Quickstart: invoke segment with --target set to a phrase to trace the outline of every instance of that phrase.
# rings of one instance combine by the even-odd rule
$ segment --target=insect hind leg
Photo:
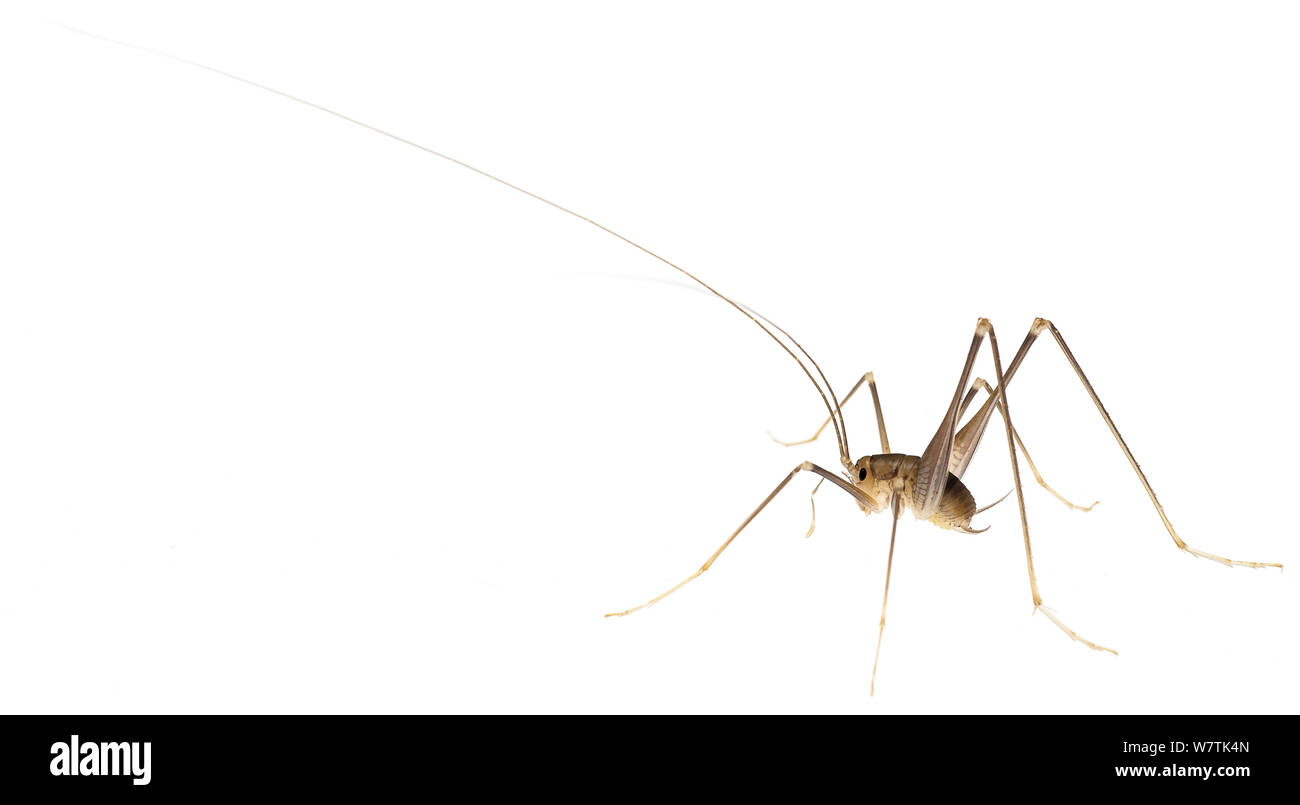
[[[1071,509],[1084,512],[1090,512],[1100,501],[1095,501],[1086,507],[1074,503],[1063,496],[1047,483],[1037,468],[1023,440],[1016,429],[1012,427],[1012,434],[1017,444],[1038,484]],[[984,379],[976,377],[973,382],[971,392],[971,397],[981,389],[987,392],[991,397],[995,391]],[[1003,407],[999,403],[998,408],[999,412],[1003,414]]]
[[[1018,465],[1014,426],[1011,417],[1006,392],[1006,386],[1009,375],[1004,375],[996,337],[992,325],[988,324],[987,329],[998,385],[992,400],[1000,408],[1003,417],[1015,490],[1022,527],[1031,593],[1035,611],[1041,611],[1070,638],[1095,650],[1118,654],[1115,650],[1102,646],[1082,637],[1064,624],[1044,603],[1038,589],[1033,563],[1031,544],[1022,484]],[[1016,357],[1015,365],[1017,365],[1027,347],[1023,347]],[[1031,338],[1035,333],[1031,329]]]
[[[1167,531],[1178,548],[1193,555],[1220,563],[1228,567],[1239,566],[1255,568],[1284,567],[1279,563],[1244,561],[1231,559],[1197,549],[1184,542],[1177,533],[1159,501],[1152,487],[1085,374],[1056,327],[1047,319],[1037,318],[1020,352],[1025,352],[1036,336],[1045,328],[1049,331],[1078,377],[1143,486]]]

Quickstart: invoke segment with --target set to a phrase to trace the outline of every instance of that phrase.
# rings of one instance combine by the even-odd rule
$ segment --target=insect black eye
[[[867,475],[867,469],[863,468],[859,470],[858,478],[859,476],[859,481],[864,481]]]

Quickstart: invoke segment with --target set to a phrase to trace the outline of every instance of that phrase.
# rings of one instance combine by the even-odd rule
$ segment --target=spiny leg
[[[1044,329],[1049,330],[1081,382],[1134,471],[1153,504],[1161,520],[1177,547],[1193,555],[1212,560],[1228,566],[1240,566],[1256,568],[1275,567],[1281,569],[1282,565],[1278,563],[1242,561],[1230,559],[1206,552],[1189,546],[1179,537],[1146,477],[1099,398],[1096,392],[1058,330],[1049,320],[1038,318],[1033,324],[1023,343],[1008,368],[1004,381],[999,381],[1000,385],[1009,382],[1035,340]],[[976,416],[976,420],[991,415],[991,398]]]
[[[891,453],[879,396],[872,372],[867,372],[852,388],[840,403],[841,410],[864,383],[868,384],[872,395],[876,417],[883,453]],[[780,445],[787,446],[795,446],[810,443],[818,439],[827,426],[832,423],[829,417],[811,437],[803,440],[786,442],[778,439],[769,432],[769,436]]]
[[[661,594],[638,606],[620,612],[606,613],[605,618],[623,616],[652,605],[666,597],[707,571],[720,555],[749,524],[784,488],[800,471],[811,471],[832,482],[849,492],[856,499],[870,507],[874,511],[878,511],[880,507],[872,498],[830,472],[810,462],[804,462],[789,473],[708,559],[701,567],[685,579]]]
[[[1032,551],[1022,485],[1019,473],[1014,436],[1014,428],[1009,410],[1009,405],[1006,394],[1006,377],[1003,372],[995,333],[990,323],[987,330],[999,387],[992,398],[1001,410],[1004,420],[1013,478],[1023,532],[1028,573],[1035,611],[1042,610],[1046,616],[1072,639],[1081,642],[1095,650],[1106,651],[1117,655],[1116,651],[1089,641],[1070,629],[1044,605],[1038,589],[1033,566]]]
[[[870,688],[870,695],[874,696],[874,686],[877,672],[886,614],[887,603],[894,551],[897,526],[903,507],[901,490],[897,490],[892,500],[892,507],[893,521],[892,525],[886,575],[877,644]]]
[[[1014,439],[1032,472],[1038,484],[1071,509],[1087,512],[1091,510],[1099,501],[1085,507],[1073,503],[1060,494],[1047,483],[1039,472],[1018,432],[1013,426],[1012,431]],[[985,380],[977,377],[973,382],[970,396],[974,396],[977,391],[982,389],[992,395],[994,391]],[[998,405],[999,411],[1005,416],[1003,405]]]

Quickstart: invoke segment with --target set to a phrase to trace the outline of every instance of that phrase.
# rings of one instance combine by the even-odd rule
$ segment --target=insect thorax
[[[859,476],[852,478],[854,484],[868,494],[887,510],[895,494],[901,494],[904,507],[916,511],[918,502],[915,497],[915,484],[921,460],[918,456],[890,453],[865,457],[854,464]],[[973,495],[955,475],[948,473],[944,492],[937,510],[928,520],[940,528],[967,530],[977,509]],[[866,470],[864,478],[861,470]]]

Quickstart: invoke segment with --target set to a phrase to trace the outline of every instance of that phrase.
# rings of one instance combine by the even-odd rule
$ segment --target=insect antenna
[[[808,353],[784,330],[767,319],[748,310],[682,267],[616,231],[578,212],[456,158],[306,99],[227,71],[158,50],[92,33],[64,25],[70,32],[140,51],[205,70],[312,108],[452,163],[534,199],[591,225],[622,241],[681,273],[733,307],[752,321],[793,358],[816,388],[834,423],[843,463],[850,464],[846,437],[838,400],[833,407],[830,399],[836,399],[824,375]],[[826,384],[825,390],[800,357],[769,328],[763,322],[770,324],[786,336],[811,363]]]
[[[808,360],[812,365],[825,385],[831,399],[834,403],[834,409],[831,413],[832,417],[832,424],[835,428],[843,465],[848,465],[852,463],[847,442],[847,430],[841,409],[841,403],[835,394],[827,378],[815,360],[800,343],[783,328],[771,320],[743,303],[740,307],[762,320],[785,336]]]

